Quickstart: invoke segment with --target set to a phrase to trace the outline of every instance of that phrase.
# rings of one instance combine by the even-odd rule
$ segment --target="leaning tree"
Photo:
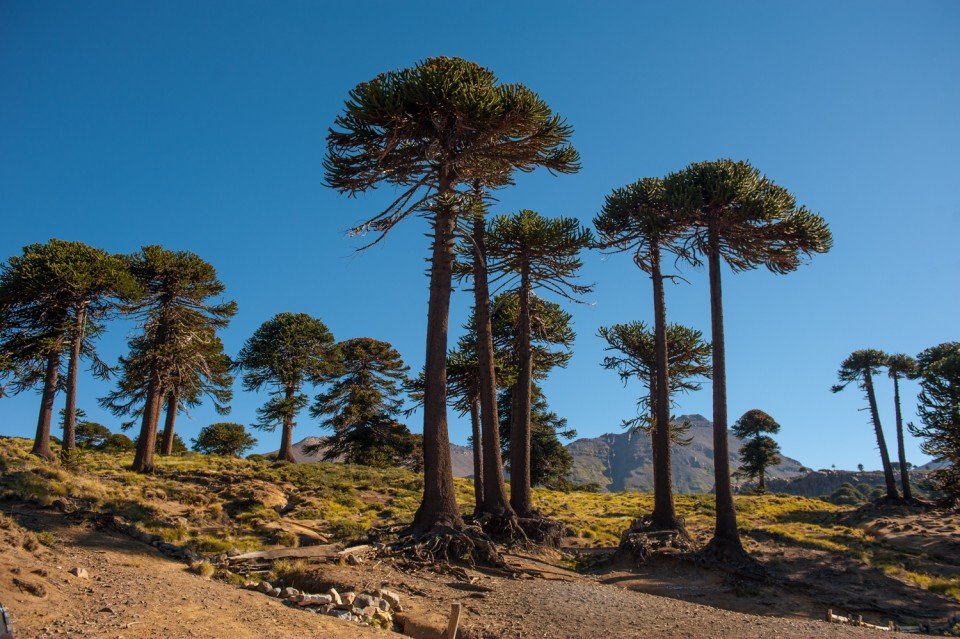
[[[213,266],[193,253],[185,251],[171,251],[155,245],[145,247],[128,258],[128,267],[143,289],[143,296],[128,305],[127,310],[140,320],[142,332],[130,339],[131,357],[143,356],[132,364],[140,368],[119,383],[117,391],[100,402],[121,414],[124,409],[111,406],[113,398],[123,397],[131,387],[143,389],[136,395],[143,403],[135,412],[140,415],[141,422],[133,468],[137,472],[148,473],[154,471],[158,424],[163,398],[177,372],[178,355],[199,339],[206,338],[210,332],[227,326],[237,309],[236,303],[219,300],[225,289]]]
[[[913,499],[908,465],[906,461],[904,433],[900,392],[900,379],[915,379],[917,375],[917,363],[915,359],[905,354],[893,354],[888,357],[887,364],[888,375],[893,381],[899,469],[903,494],[903,498],[909,502]]]
[[[842,362],[838,374],[839,383],[831,387],[832,392],[836,393],[841,391],[854,382],[864,391],[866,395],[877,442],[881,457],[886,486],[887,498],[893,500],[900,500],[896,486],[896,482],[882,428],[877,403],[873,378],[887,364],[889,356],[880,350],[872,349],[856,350]]]
[[[568,143],[572,130],[540,97],[520,84],[501,84],[491,71],[460,58],[438,57],[426,60],[410,68],[383,73],[354,87],[327,137],[328,147],[324,165],[327,185],[351,196],[384,185],[399,187],[401,193],[385,209],[353,230],[358,233],[372,231],[380,233],[377,241],[399,223],[417,212],[427,215],[433,228],[425,366],[424,430],[424,495],[409,532],[418,534],[464,526],[456,504],[446,418],[446,371],[447,337],[455,229],[465,190],[477,182],[494,189],[511,183],[514,170],[531,171],[540,166],[559,173],[579,170],[577,153]]]
[[[935,487],[944,493],[947,502],[955,506],[960,502],[960,342],[948,342],[926,349],[917,356],[921,392],[918,399],[918,412],[921,422],[920,426],[909,425],[913,435],[923,438],[922,447],[923,452],[947,464],[934,472],[932,477]]]
[[[488,268],[494,276],[492,280],[505,287],[515,287],[519,312],[516,336],[517,377],[511,419],[510,463],[511,483],[511,505],[519,517],[528,518],[536,516],[532,503],[530,476],[530,417],[534,362],[532,343],[534,334],[532,306],[536,291],[545,291],[572,301],[580,301],[580,296],[592,290],[591,286],[578,283],[575,278],[582,265],[580,253],[592,245],[594,236],[573,217],[546,218],[532,210],[522,210],[515,215],[495,217],[488,226],[486,237]]]
[[[762,494],[766,492],[766,469],[780,462],[780,452],[779,445],[769,436],[780,432],[780,425],[770,415],[759,409],[752,409],[743,414],[733,425],[731,429],[735,436],[745,441],[740,450],[741,464],[739,472],[751,480],[757,481],[757,493]]]
[[[302,391],[305,383],[315,383],[334,366],[334,337],[322,321],[304,313],[280,313],[262,324],[246,342],[235,361],[236,368],[242,372],[244,390],[257,392],[266,387],[272,397],[258,410],[259,419],[255,427],[272,432],[279,426],[283,429],[277,460],[294,462],[293,431],[297,414],[308,404],[308,396]]]
[[[664,280],[672,276],[663,273],[662,258],[664,252],[689,261],[694,260],[681,240],[688,224],[688,220],[673,207],[665,191],[663,181],[657,178],[644,178],[634,183],[615,190],[607,197],[601,213],[594,220],[600,239],[601,248],[621,252],[630,252],[636,265],[650,276],[653,291],[655,366],[649,369],[655,372],[656,401],[651,404],[655,409],[653,424],[654,474],[654,507],[650,524],[658,530],[682,529],[682,525],[676,515],[671,482],[670,387],[669,345],[664,288]]]
[[[714,537],[705,550],[705,554],[735,561],[745,556],[738,530],[730,475],[727,414],[725,339],[720,265],[724,262],[735,272],[764,267],[777,275],[795,271],[807,256],[828,251],[832,244],[832,236],[823,218],[798,205],[794,196],[747,162],[722,159],[718,161],[695,163],[665,178],[665,188],[672,205],[686,216],[691,228],[684,241],[695,256],[705,258],[708,265],[710,288],[713,383],[713,428],[716,516]]]

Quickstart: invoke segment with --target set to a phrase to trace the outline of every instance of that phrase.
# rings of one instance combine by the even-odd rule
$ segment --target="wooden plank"
[[[462,604],[458,603],[453,603],[451,606],[451,612],[447,628],[443,639],[456,639],[459,624],[462,612]]]
[[[340,552],[342,546],[335,544],[311,546],[296,548],[281,548],[263,551],[251,552],[229,557],[228,561],[232,563],[237,562],[253,560],[270,560],[286,558],[334,557]]]

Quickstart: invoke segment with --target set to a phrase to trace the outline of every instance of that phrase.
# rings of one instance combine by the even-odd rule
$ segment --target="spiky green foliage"
[[[247,341],[236,359],[236,367],[243,372],[243,384],[246,391],[269,390],[270,398],[258,411],[259,419],[255,427],[272,432],[279,425],[283,425],[283,437],[280,458],[292,462],[292,432],[296,416],[308,403],[308,397],[302,390],[305,383],[315,384],[334,366],[334,337],[322,321],[303,313],[280,313],[263,323]]]
[[[113,433],[105,426],[96,422],[84,421],[78,421],[76,428],[76,443],[78,448],[83,449],[100,449]]]
[[[576,430],[568,426],[567,419],[550,410],[547,399],[539,385],[533,384],[531,415],[530,480],[532,485],[564,490],[570,487],[568,477],[573,467],[573,457],[562,443],[561,438],[569,440],[577,436]],[[509,447],[511,436],[511,418],[513,399],[512,389],[506,388],[500,391],[498,401],[504,456],[509,460]]]
[[[572,315],[555,302],[532,296],[530,305],[531,323],[531,346],[533,353],[533,379],[544,379],[554,367],[565,368],[572,357],[571,348],[577,335],[572,327]],[[518,362],[517,344],[519,339],[520,309],[519,298],[516,292],[505,292],[494,298],[492,305],[492,328],[497,359],[500,364],[498,371],[503,370],[504,385],[511,385],[516,381]]]
[[[616,371],[624,385],[635,379],[640,381],[649,391],[638,399],[638,416],[623,421],[625,427],[642,429],[649,432],[655,423],[654,408],[656,359],[653,333],[643,321],[636,321],[599,328],[599,336],[607,342],[606,351],[616,353],[604,357],[601,365],[606,369]],[[703,341],[701,331],[677,324],[668,324],[667,329],[668,361],[670,372],[669,378],[671,401],[673,394],[698,391],[701,387],[701,380],[710,378],[710,344]],[[671,435],[674,442],[683,445],[690,442],[685,436],[690,425],[671,423]]]
[[[733,424],[731,429],[735,436],[746,441],[740,448],[741,462],[738,473],[752,481],[757,481],[756,493],[761,494],[766,492],[766,485],[765,481],[766,469],[780,462],[780,449],[778,443],[769,436],[780,432],[780,426],[770,415],[759,409],[750,409]]]
[[[225,422],[218,422],[207,426],[202,429],[196,438],[191,440],[192,450],[205,454],[238,457],[257,444],[257,440],[250,435],[242,424]]]
[[[409,371],[397,350],[387,342],[364,337],[351,339],[337,344],[333,367],[319,379],[329,386],[317,396],[311,410],[311,416],[323,419],[322,426],[333,433],[322,444],[325,460],[340,459],[347,462],[379,467],[416,465],[419,456],[418,443],[407,427],[397,420],[403,408],[403,390],[409,382],[407,375]]]
[[[884,471],[888,499],[899,499],[899,494],[897,490],[892,468],[880,420],[874,388],[873,379],[888,362],[889,356],[882,351],[875,349],[862,349],[853,352],[842,362],[838,374],[839,383],[831,387],[831,391],[835,393],[840,392],[853,382],[863,390],[867,400]]]
[[[913,434],[923,439],[921,446],[923,452],[939,460],[947,462],[948,466],[934,472],[933,476],[936,487],[944,493],[953,504],[960,503],[960,342],[947,342],[927,349],[920,353],[917,358],[921,390],[918,403],[918,412],[921,422],[920,426],[909,425]]]

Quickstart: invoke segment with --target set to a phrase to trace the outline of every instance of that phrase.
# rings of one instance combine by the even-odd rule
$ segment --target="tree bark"
[[[651,276],[653,283],[655,324],[654,328],[655,344],[655,383],[651,385],[656,394],[654,401],[655,416],[653,437],[654,497],[653,524],[658,529],[676,529],[680,526],[676,516],[672,487],[669,373],[665,299],[663,280],[660,263],[660,248],[656,242],[651,242]]]
[[[48,355],[37,428],[34,444],[31,453],[41,458],[49,461],[54,459],[54,455],[50,447],[50,429],[59,374],[60,359],[61,355],[59,350],[50,351]]]
[[[165,456],[169,456],[173,454],[175,427],[179,405],[179,394],[175,391],[171,391],[167,398],[165,422],[162,438],[161,450],[161,454]]]
[[[68,453],[76,450],[76,402],[78,379],[78,375],[86,316],[86,305],[81,305],[77,310],[69,358],[66,391],[66,401],[63,430],[63,452]]]
[[[906,501],[912,501],[912,490],[910,481],[909,470],[906,463],[904,436],[898,374],[893,376],[894,385],[895,398],[895,411],[898,445],[898,456],[900,465],[901,485],[902,485],[903,497]]]
[[[765,468],[761,467],[759,471],[758,484],[758,491],[761,495],[766,493],[765,478]]]
[[[531,426],[530,422],[532,382],[531,313],[530,305],[531,289],[529,278],[529,267],[525,263],[521,265],[521,281],[519,293],[518,362],[518,376],[511,411],[510,471],[511,481],[511,505],[519,517],[530,517],[533,513],[532,502],[530,457],[531,447]]]
[[[714,538],[709,545],[722,554],[744,554],[739,534],[730,478],[727,413],[725,350],[719,235],[717,228],[710,228],[708,249],[711,313],[713,416],[713,431],[716,517]]]
[[[869,370],[864,370],[864,385],[867,395],[871,413],[871,417],[875,430],[878,447],[880,451],[884,474],[888,499],[900,500],[896,486],[896,482],[884,436],[880,420],[872,377],[872,375]]]
[[[158,373],[154,373],[149,383],[141,423],[141,428],[138,440],[133,466],[133,471],[141,473],[152,473],[155,469],[155,452],[157,429],[162,394],[160,390],[161,384]]]
[[[424,475],[424,493],[410,529],[412,533],[424,533],[437,526],[463,527],[463,522],[458,509],[452,471],[446,409],[447,398],[446,367],[450,297],[452,288],[452,267],[454,259],[454,233],[456,220],[451,204],[445,200],[453,193],[448,176],[442,175],[439,187],[440,204],[436,211],[430,274],[430,286],[426,338],[423,445]]]
[[[277,458],[280,461],[295,462],[293,443],[294,415],[288,414],[284,416],[282,427],[281,443]],[[285,395],[288,405],[292,405],[292,399],[297,390],[291,387],[287,387],[285,391]]]
[[[497,517],[510,517],[514,514],[507,497],[503,467],[497,397],[497,389],[490,309],[489,289],[484,236],[485,231],[483,215],[475,215],[473,222],[474,262],[474,300],[479,371],[482,432],[483,476],[484,483],[482,513]]]
[[[484,477],[483,452],[481,440],[480,405],[479,397],[470,403],[470,412],[472,433],[473,463],[474,478],[473,478],[475,498],[475,506],[474,515],[478,516],[483,512],[484,494]]]

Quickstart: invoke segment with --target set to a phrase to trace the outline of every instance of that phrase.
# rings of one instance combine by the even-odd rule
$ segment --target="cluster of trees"
[[[889,354],[876,349],[865,349],[854,351],[842,362],[838,373],[839,383],[832,387],[832,392],[840,392],[852,383],[856,384],[865,394],[882,464],[887,499],[897,501],[901,499],[895,475],[899,474],[902,499],[909,501],[913,499],[908,463],[905,456],[904,433],[905,428],[901,405],[900,381],[904,379],[919,379],[921,391],[918,398],[918,411],[921,425],[910,423],[905,426],[915,436],[922,438],[921,450],[936,459],[947,463],[946,467],[933,473],[933,487],[955,501],[960,499],[960,342],[947,342],[925,349],[915,358],[905,354]],[[883,431],[873,378],[885,369],[893,383],[898,462],[891,461]]]

